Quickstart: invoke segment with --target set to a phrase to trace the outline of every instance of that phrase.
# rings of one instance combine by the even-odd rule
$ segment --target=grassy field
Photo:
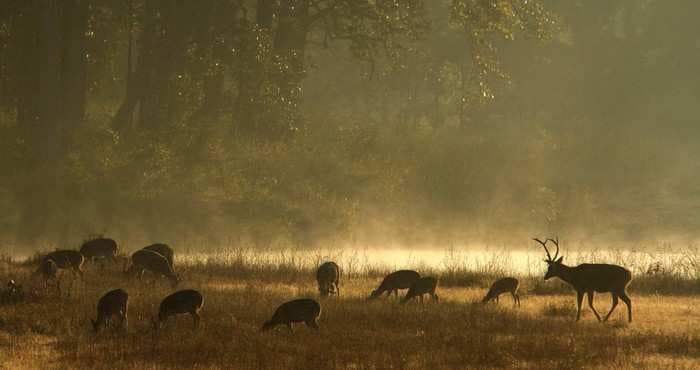
[[[479,304],[491,276],[484,272],[453,271],[439,288],[440,302],[398,304],[393,298],[367,302],[364,298],[380,282],[383,270],[349,268],[340,281],[341,296],[323,300],[319,332],[299,325],[292,335],[284,327],[262,334],[259,329],[278,305],[294,297],[318,297],[313,270],[290,263],[264,264],[220,263],[215,260],[188,263],[180,260],[176,267],[185,279],[179,288],[196,288],[205,295],[201,328],[194,332],[190,316],[180,316],[156,334],[150,326],[161,298],[173,291],[165,280],[156,282],[129,280],[122,277],[119,266],[88,266],[85,281],[75,280],[65,272],[61,278],[63,293],[59,296],[55,290],[45,290],[29,275],[34,266],[7,260],[1,263],[0,274],[2,281],[12,278],[23,282],[27,297],[19,303],[4,302],[0,307],[0,368],[42,368],[144,369],[167,368],[233,369],[389,369],[504,368],[555,369],[593,368],[642,369],[676,368],[683,369],[700,368],[700,298],[673,288],[681,282],[646,276],[639,276],[639,285],[632,284],[631,292],[634,308],[634,322],[628,325],[624,305],[620,305],[607,324],[598,323],[586,307],[581,322],[575,323],[575,295],[560,284],[549,282],[543,285],[540,277],[522,277],[522,308],[514,310],[510,297],[503,296],[499,304]],[[96,316],[96,302],[102,294],[119,286],[130,294],[129,331],[107,330],[95,335],[88,320]],[[596,307],[602,314],[610,308],[610,295],[597,295]],[[685,286],[696,286],[698,281],[684,281]]]

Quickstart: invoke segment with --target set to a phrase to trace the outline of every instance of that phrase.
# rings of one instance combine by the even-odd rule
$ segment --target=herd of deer
[[[545,250],[548,268],[544,280],[557,277],[571,285],[577,293],[577,322],[580,318],[583,296],[587,293],[589,306],[599,321],[607,321],[621,299],[628,307],[628,322],[632,321],[631,301],[626,292],[632,276],[630,271],[620,266],[605,264],[581,264],[574,267],[563,264],[563,257],[559,255],[559,238],[542,240],[534,238]],[[117,243],[110,238],[97,238],[84,243],[79,251],[69,250],[59,250],[49,253],[42,259],[36,272],[43,277],[45,285],[53,280],[61,291],[57,276],[58,269],[67,269],[82,277],[85,260],[104,259],[117,260]],[[140,278],[146,270],[157,278],[161,276],[166,277],[175,289],[181,280],[173,268],[173,251],[167,244],[152,244],[133,253],[124,266],[124,275]],[[439,300],[436,291],[438,280],[434,277],[421,277],[418,272],[411,270],[400,270],[388,274],[376,289],[372,291],[368,299],[373,300],[384,294],[398,296],[399,290],[408,289],[407,294],[399,301],[403,304],[419,296],[422,303],[424,295],[429,295],[435,301]],[[269,320],[262,325],[264,331],[279,325],[285,325],[293,332],[293,323],[303,323],[312,328],[318,328],[318,320],[322,307],[317,300],[305,298],[293,300],[280,305]],[[170,294],[162,300],[157,317],[152,320],[154,329],[161,328],[169,317],[180,314],[191,314],[196,329],[200,320],[199,312],[203,306],[204,298],[197,290],[186,289]],[[120,317],[120,327],[127,329],[128,293],[122,289],[115,289],[105,294],[97,303],[97,319],[92,321],[95,332],[111,323],[113,316]],[[333,294],[339,295],[340,268],[335,262],[326,262],[318,267],[316,275],[320,296],[324,298]],[[514,305],[521,306],[518,292],[519,282],[516,278],[506,277],[493,282],[482,302],[497,301],[500,294],[509,293],[512,297]],[[612,307],[603,319],[593,306],[594,292],[609,292],[612,296]],[[546,245],[550,241],[557,247],[553,257]]]

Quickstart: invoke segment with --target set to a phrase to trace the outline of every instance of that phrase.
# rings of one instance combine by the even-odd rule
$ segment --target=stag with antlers
[[[621,266],[606,264],[583,264],[573,267],[562,264],[563,256],[559,257],[559,242],[558,237],[554,239],[547,239],[543,241],[536,238],[532,239],[540,244],[545,250],[547,258],[545,262],[549,265],[544,281],[556,276],[571,285],[577,291],[577,322],[580,318],[581,308],[584,294],[588,294],[588,302],[589,306],[599,321],[607,321],[610,316],[615,309],[620,298],[628,307],[628,321],[632,322],[632,310],[631,301],[627,294],[626,290],[632,279],[631,271]],[[593,302],[595,292],[610,292],[612,296],[612,307],[603,320],[594,307]],[[557,247],[553,258],[546,246],[547,242],[551,242]]]

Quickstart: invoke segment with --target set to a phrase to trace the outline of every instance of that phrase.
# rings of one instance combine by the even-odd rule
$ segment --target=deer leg
[[[290,332],[291,333],[293,334],[294,332],[293,323],[288,321],[287,326]]]
[[[196,311],[190,312],[193,319],[194,327],[195,330],[199,328],[200,318],[199,314]]]
[[[124,331],[126,332],[128,328],[128,320],[127,313],[125,312],[121,312],[121,325]]]
[[[583,294],[585,294],[581,291],[577,291],[577,314],[576,321],[580,321],[581,307],[583,299]]]
[[[610,310],[606,316],[605,315],[604,321],[608,321],[608,319],[612,313],[615,309],[618,304],[618,297],[616,293],[614,292],[611,293],[612,297],[612,306]]]
[[[588,298],[588,302],[589,306],[592,310],[596,317],[599,322],[601,321],[601,317],[600,316],[596,310],[593,305],[594,293],[594,291],[589,291],[588,293],[587,291]]]
[[[335,285],[336,295],[338,296],[340,295],[339,291],[339,287],[337,283],[335,283]]]
[[[319,329],[319,326],[315,319],[314,320],[310,320],[305,322],[306,325],[311,328],[315,329]]]
[[[632,307],[630,298],[626,295],[626,292],[622,292],[619,297],[627,306],[628,308],[628,322],[632,322]]]
[[[512,298],[513,298],[513,302],[514,308],[517,304],[518,306],[518,300],[517,296],[515,292],[511,292]]]

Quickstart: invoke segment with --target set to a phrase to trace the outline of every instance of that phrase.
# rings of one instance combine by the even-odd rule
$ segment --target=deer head
[[[102,322],[98,316],[98,319],[96,320],[90,320],[92,324],[94,332],[97,333],[99,332]]]
[[[383,292],[378,289],[376,289],[372,291],[370,295],[367,299],[368,301],[371,300],[378,298]]]
[[[562,264],[563,256],[559,257],[559,241],[557,236],[555,239],[548,238],[544,242],[537,238],[532,239],[542,245],[545,250],[547,257],[544,261],[548,264],[548,268],[547,272],[544,277],[544,281],[550,279],[551,277],[560,276],[562,268]],[[556,245],[556,251],[553,258],[546,246],[546,243],[550,241]]]

